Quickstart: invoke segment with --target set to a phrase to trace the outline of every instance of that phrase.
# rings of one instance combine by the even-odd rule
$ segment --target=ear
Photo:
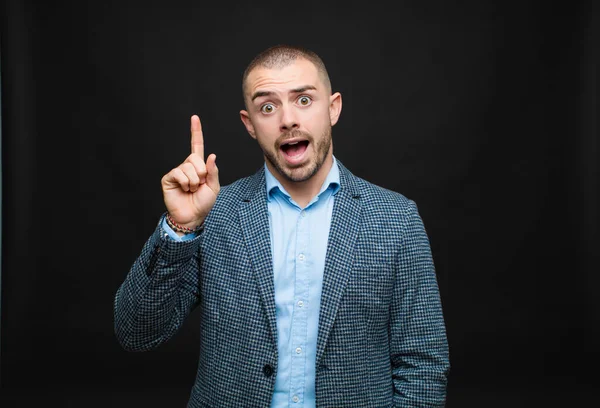
[[[243,123],[247,130],[247,131],[253,139],[256,139],[255,130],[254,132],[254,127],[249,116],[248,112],[244,110],[240,110],[240,117]]]
[[[342,107],[342,97],[340,93],[336,92],[330,96],[330,103],[329,110],[331,126],[334,126],[337,122],[341,113]]]

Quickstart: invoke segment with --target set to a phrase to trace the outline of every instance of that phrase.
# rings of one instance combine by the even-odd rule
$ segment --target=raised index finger
[[[191,152],[200,156],[204,161],[204,147],[203,134],[200,119],[196,114],[191,117]]]

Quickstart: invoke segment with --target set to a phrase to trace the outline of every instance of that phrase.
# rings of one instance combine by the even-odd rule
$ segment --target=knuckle
[[[184,172],[182,171],[181,166],[176,168],[171,172],[173,178],[177,180],[181,180],[180,179],[185,176]]]
[[[187,162],[191,165],[195,172],[199,173],[203,171],[205,171],[206,166],[204,162],[199,156],[195,155],[192,155],[195,157],[190,157],[189,162]]]
[[[186,175],[191,178],[193,178],[195,174],[195,170],[194,166],[190,163],[185,163],[184,167]]]

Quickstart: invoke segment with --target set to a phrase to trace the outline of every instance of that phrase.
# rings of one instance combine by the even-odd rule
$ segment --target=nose
[[[299,128],[299,124],[296,116],[294,112],[293,107],[288,107],[282,106],[280,109],[282,112],[280,127],[280,131],[284,132]]]

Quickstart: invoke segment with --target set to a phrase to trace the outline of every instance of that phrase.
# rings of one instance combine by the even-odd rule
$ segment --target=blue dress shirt
[[[316,406],[315,394],[316,354],[321,293],[326,252],[333,208],[334,196],[340,187],[338,166],[334,156],[332,167],[318,193],[304,209],[298,205],[269,171],[265,163],[265,172],[273,265],[278,345],[278,364],[274,395],[272,399],[271,408],[295,407],[302,408],[312,408]],[[171,229],[163,218],[162,227],[174,240],[185,240],[193,238],[196,234],[189,234],[181,238]]]
[[[303,209],[297,204],[265,166],[265,171],[273,264],[277,330],[278,334],[278,368],[271,408],[293,407],[306,408],[315,407],[315,370],[319,312],[326,251],[333,207],[333,198],[339,187],[339,170],[334,157],[333,165],[318,194]]]

